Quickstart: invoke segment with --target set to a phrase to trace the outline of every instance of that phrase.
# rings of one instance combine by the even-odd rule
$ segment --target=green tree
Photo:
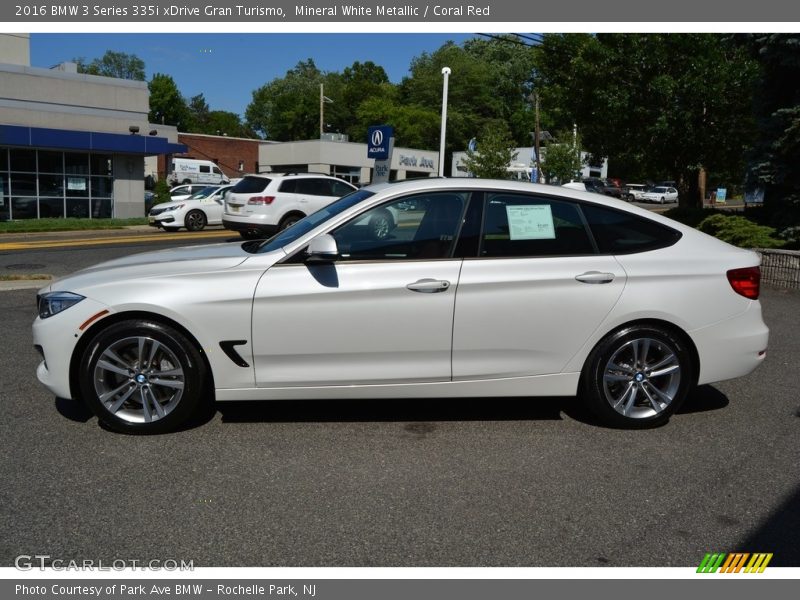
[[[586,149],[595,155],[608,157],[612,174],[629,179],[668,179],[678,181],[682,205],[698,204],[697,183],[699,170],[704,167],[721,180],[740,181],[744,170],[744,155],[753,131],[750,88],[757,71],[756,63],[728,36],[713,34],[581,34],[576,36],[545,35],[537,72],[544,105],[548,107],[547,117],[563,129],[576,122]]]
[[[800,169],[797,164],[800,153],[800,50],[800,33],[782,34],[755,34],[740,36],[739,40],[762,68],[753,90],[757,123],[756,143],[749,157],[750,163],[748,178],[749,185],[759,185],[765,188],[764,210],[767,221],[782,230],[800,224]]]
[[[548,183],[556,181],[560,183],[567,182],[573,179],[583,166],[580,158],[579,143],[577,149],[571,133],[560,133],[555,140],[549,142],[543,155],[543,159],[541,167],[545,179]]]
[[[246,124],[259,134],[272,140],[283,141],[314,139],[319,138],[319,86],[323,81],[323,75],[311,59],[300,62],[282,78],[277,78],[254,91],[252,95],[252,100],[245,112]]]
[[[463,162],[467,170],[474,176],[480,178],[509,179],[508,166],[517,156],[509,130],[503,123],[495,122],[484,127],[479,138],[477,138],[478,146],[476,151],[467,150],[466,156]]]
[[[101,59],[95,58],[91,62],[87,63],[85,58],[72,59],[78,64],[78,72],[94,75],[141,81],[145,81],[145,65],[144,61],[134,54],[130,54],[108,50]]]
[[[184,99],[171,76],[163,74],[156,73],[148,84],[150,95],[150,111],[148,117],[151,123],[158,123],[176,126],[179,130],[187,131],[191,123],[191,114]]]

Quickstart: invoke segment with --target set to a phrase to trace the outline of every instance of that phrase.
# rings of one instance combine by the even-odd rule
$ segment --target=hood
[[[142,253],[97,264],[55,281],[43,291],[77,291],[90,287],[135,279],[150,279],[211,272],[229,269],[242,263],[252,256],[242,248],[243,243],[222,243],[210,245],[183,247]]]

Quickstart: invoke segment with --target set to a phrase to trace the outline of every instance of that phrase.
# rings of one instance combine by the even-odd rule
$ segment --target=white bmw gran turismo
[[[55,282],[40,291],[32,336],[43,357],[37,378],[57,397],[83,399],[107,426],[122,432],[149,433],[174,429],[211,401],[350,398],[543,397],[580,395],[603,423],[620,427],[649,427],[668,421],[693,386],[747,375],[765,358],[768,336],[759,301],[759,257],[673,221],[606,196],[526,183],[475,179],[425,179],[363,188],[328,205],[270,239],[144,253],[100,264]],[[375,236],[370,215],[397,214],[397,224],[385,235]]]

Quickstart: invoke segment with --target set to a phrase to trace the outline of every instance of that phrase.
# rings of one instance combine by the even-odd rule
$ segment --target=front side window
[[[576,204],[569,202],[523,194],[505,193],[488,193],[486,199],[485,219],[480,249],[480,257],[526,257],[582,255],[594,254],[595,250]]]
[[[463,220],[469,192],[436,192],[400,198],[366,211],[331,233],[336,240],[341,260],[394,260],[441,259],[451,257],[454,244]]]

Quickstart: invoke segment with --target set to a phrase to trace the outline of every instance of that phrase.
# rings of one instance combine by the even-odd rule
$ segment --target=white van
[[[229,180],[215,163],[208,160],[186,159],[175,158],[172,163],[169,179],[172,185],[197,183],[204,184],[228,184]]]

